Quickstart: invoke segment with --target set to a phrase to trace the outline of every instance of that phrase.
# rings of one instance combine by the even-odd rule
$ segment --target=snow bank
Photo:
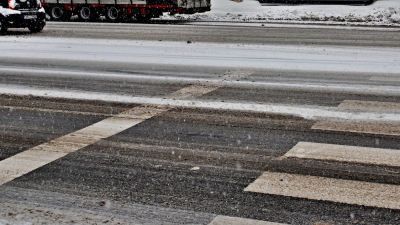
[[[340,24],[376,25],[400,26],[400,1],[396,0],[386,0],[378,1],[369,6],[359,5],[290,5],[262,6],[258,1],[252,0],[245,0],[242,2],[235,2],[228,0],[212,0],[212,9],[210,12],[191,15],[176,15],[175,18],[180,20],[217,21],[244,22],[289,22],[302,23],[306,22]]]

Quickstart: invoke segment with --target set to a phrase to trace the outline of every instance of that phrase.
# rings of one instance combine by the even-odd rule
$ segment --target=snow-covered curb
[[[245,0],[239,3],[228,0],[212,0],[212,11],[205,13],[200,13],[192,15],[175,15],[173,18],[180,20],[197,21],[218,21],[241,22],[282,22],[311,23],[309,22],[336,24],[378,25],[395,26],[400,26],[400,1],[394,0],[387,0],[377,1],[371,5],[367,6],[357,5],[302,5],[262,6],[258,1],[252,0]],[[163,17],[171,19],[168,15]]]

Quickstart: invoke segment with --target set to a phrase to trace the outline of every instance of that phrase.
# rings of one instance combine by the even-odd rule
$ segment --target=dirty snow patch
[[[203,13],[199,13],[192,15],[176,15],[172,17],[166,15],[161,18],[168,19],[173,19],[193,21],[213,21],[236,22],[267,22],[316,23],[366,25],[373,25],[400,26],[400,1],[388,0],[377,1],[371,5],[366,6],[362,5],[290,5],[262,6],[258,1],[250,0],[245,0],[242,2],[235,2],[228,0],[212,0],[212,7],[210,12]]]

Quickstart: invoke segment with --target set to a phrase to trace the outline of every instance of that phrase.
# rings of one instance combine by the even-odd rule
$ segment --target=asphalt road
[[[36,147],[69,135],[72,139],[78,131],[111,118],[141,121],[112,135],[104,136],[100,135],[108,126],[96,128],[99,133],[83,137],[84,141],[101,136],[95,141],[37,168],[0,185],[0,224],[28,222],[36,224],[102,224],[220,224],[238,222],[240,218],[253,219],[248,224],[264,221],[287,224],[400,224],[400,210],[395,207],[381,207],[297,197],[286,194],[269,194],[243,191],[266,171],[352,181],[357,181],[361,192],[365,183],[400,186],[400,168],[396,166],[343,161],[282,157],[300,142],[304,142],[396,150],[400,149],[400,123],[398,115],[400,107],[399,70],[390,73],[279,69],[173,64],[105,61],[97,60],[78,60],[40,57],[45,53],[38,52],[36,57],[0,57],[0,167],[6,179],[9,171],[46,158],[24,158],[21,164],[2,167],[5,161]],[[0,44],[6,46],[10,38],[48,38],[53,37],[114,40],[150,40],[159,41],[246,44],[259,45],[339,46],[356,47],[361,46],[398,49],[400,38],[396,29],[332,27],[319,28],[291,27],[282,28],[265,26],[254,27],[171,24],[109,24],[49,23],[41,34],[30,34],[22,30],[14,30],[5,37],[0,37]],[[314,128],[317,123],[342,121],[341,115],[349,115],[348,124],[357,123],[356,127]],[[390,133],[384,133],[382,126],[393,127]],[[69,50],[62,49],[60,56]],[[370,106],[371,101],[379,106]]]
[[[220,23],[200,23],[202,22],[191,23],[179,21],[160,21],[150,25],[146,24],[141,24],[133,22],[115,25],[107,23],[86,23],[72,22],[68,23],[48,22],[43,33],[35,34],[35,36],[46,37],[84,38],[105,39],[130,40],[177,41],[208,42],[214,43],[265,44],[294,45],[333,45],[395,47],[400,47],[399,28],[380,27],[373,29],[366,27],[355,28],[343,26],[321,26],[265,24],[254,24],[254,26],[243,26],[239,23],[228,26]],[[25,36],[29,31],[25,30],[11,29],[11,35],[20,35]]]

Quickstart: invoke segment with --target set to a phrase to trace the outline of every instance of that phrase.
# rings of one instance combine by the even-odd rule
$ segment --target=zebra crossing
[[[394,209],[400,209],[400,186],[396,185],[388,184],[365,182],[351,180],[328,178],[324,177],[295,174],[271,172],[265,172],[243,191],[286,196],[302,198],[314,200],[321,200],[349,204]],[[281,158],[292,158],[331,161],[363,164],[396,167],[400,167],[400,150],[394,149],[371,148],[354,146],[339,145],[305,142],[300,142],[297,144]],[[311,129],[318,130],[324,130],[346,132],[352,132],[396,136],[400,136],[400,124],[395,123],[356,121],[321,121],[315,123]],[[389,112],[397,112],[400,108],[400,104],[396,103],[359,101],[343,101],[339,107],[351,110]]]
[[[342,203],[392,209],[400,209],[400,186],[390,184],[365,182],[306,175],[271,172],[264,172],[259,178],[245,188],[244,192],[252,192]],[[143,108],[137,107],[114,116],[84,129],[59,138],[4,160],[0,164],[0,170],[4,176],[0,176],[0,185],[10,181],[44,165],[75,151],[92,144],[102,139],[118,133],[155,116],[168,111],[168,107],[153,106]],[[373,148],[306,142],[300,142],[281,158],[292,158],[343,162],[395,167],[400,167],[400,152],[393,149]],[[389,122],[346,121],[340,120],[330,122],[325,116],[323,121],[317,121],[310,130],[319,130],[345,132],[366,133],[395,136],[400,136],[400,126],[394,122]],[[344,101],[337,107],[347,109],[351,112],[384,112],[388,114],[397,113],[400,108],[400,104],[392,103],[357,101]],[[170,98],[184,99],[203,95],[219,88],[218,86],[193,85],[170,94]],[[217,216],[210,224],[214,225],[221,224],[244,224],[277,225],[277,223],[223,216]],[[98,135],[98,131],[102,132]]]
[[[93,144],[103,139],[121,132],[144,121],[169,110],[169,107],[145,106],[138,106],[114,116],[101,121],[90,126],[40,145],[27,150],[4,160],[0,161],[0,186],[26,174],[34,170],[76,151],[85,147]],[[215,86],[192,85],[179,90],[170,95],[179,99],[202,95],[219,88]]]

